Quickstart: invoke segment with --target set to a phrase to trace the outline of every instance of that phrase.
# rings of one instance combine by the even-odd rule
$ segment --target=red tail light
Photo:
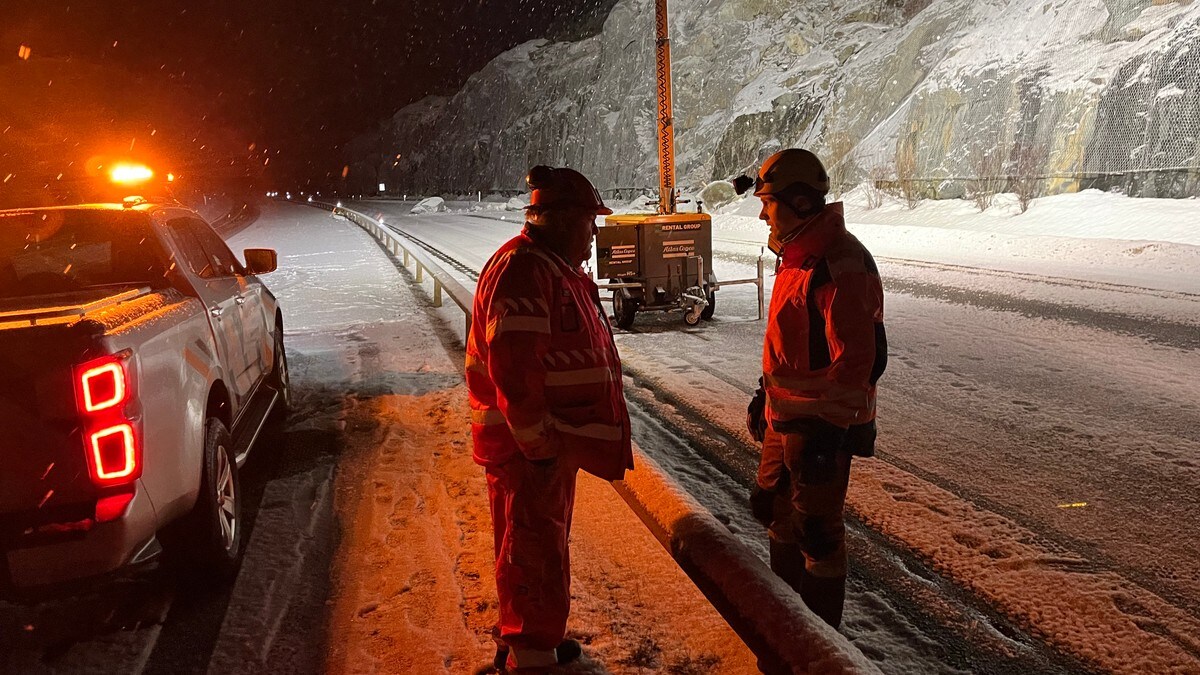
[[[83,433],[90,478],[97,487],[108,487],[134,483],[142,474],[139,434],[140,424],[128,417],[126,409],[132,392],[129,364],[131,354],[128,350],[119,354],[98,359],[76,367],[77,406],[83,418]]]
[[[132,425],[124,423],[92,432],[88,434],[91,453],[89,465],[94,483],[106,485],[125,483],[136,479],[141,474],[134,431]]]
[[[125,366],[125,357],[115,356],[92,361],[77,368],[79,407],[84,413],[93,413],[117,407],[126,402],[129,390],[127,372]]]

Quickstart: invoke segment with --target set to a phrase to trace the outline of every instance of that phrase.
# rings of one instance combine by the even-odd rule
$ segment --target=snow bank
[[[930,262],[1145,287],[1188,293],[1200,292],[1200,278],[1194,272],[1200,264],[1200,201],[1128,197],[1094,190],[1035,199],[1027,213],[1019,214],[1014,195],[998,195],[993,207],[981,213],[966,200],[928,200],[911,209],[891,197],[878,209],[866,209],[864,195],[857,189],[845,195],[847,227],[879,258]],[[750,196],[722,210],[714,219],[714,235],[759,246],[766,243],[767,226],[757,218],[761,203]]]
[[[879,669],[843,636],[811,612],[793,590],[770,570],[723,525],[671,479],[656,463],[635,447],[637,469],[613,484],[625,500],[740,636],[771,671],[781,667],[792,672],[879,673]]]

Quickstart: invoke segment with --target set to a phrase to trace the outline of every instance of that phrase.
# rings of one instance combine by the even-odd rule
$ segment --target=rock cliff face
[[[1050,192],[1117,185],[1136,194],[1180,196],[1200,192],[1200,2],[1159,0],[833,0],[801,3],[788,0],[671,0],[671,19],[678,180],[685,191],[742,172],[778,148],[799,144],[817,150],[847,183],[869,176],[915,180],[932,196],[956,196],[968,179],[985,174],[1035,174]],[[382,181],[408,192],[517,190],[528,167],[536,162],[573,166],[587,173],[602,189],[657,186],[654,128],[653,1],[618,0],[600,34],[575,43],[529,42],[496,58],[451,98],[429,98],[407,107],[349,148],[352,174],[364,188]]]

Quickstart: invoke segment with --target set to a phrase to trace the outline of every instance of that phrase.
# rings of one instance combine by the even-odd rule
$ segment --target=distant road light
[[[379,192],[383,193],[384,192],[386,191],[386,187],[384,183],[379,183]]]

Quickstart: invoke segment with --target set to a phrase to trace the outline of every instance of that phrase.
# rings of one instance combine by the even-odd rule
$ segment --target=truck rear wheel
[[[290,385],[290,374],[283,339],[282,326],[277,326],[275,331],[273,368],[270,381],[272,386],[278,394],[274,408],[272,412],[272,416],[276,422],[284,422],[292,404]]]
[[[244,530],[241,514],[241,485],[231,437],[223,422],[215,418],[209,418],[206,423],[203,461],[199,493],[192,512],[179,521],[164,538],[168,548],[173,550],[179,566],[196,575],[220,581],[230,581],[236,576],[243,556]]]

